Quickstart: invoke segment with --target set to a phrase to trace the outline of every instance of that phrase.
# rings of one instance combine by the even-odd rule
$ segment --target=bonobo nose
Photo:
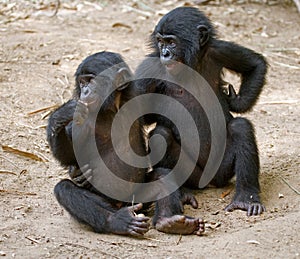
[[[162,57],[166,59],[171,57],[171,52],[167,49],[163,49],[161,55],[162,53]]]
[[[84,96],[88,96],[90,93],[91,92],[89,87],[84,87],[84,89],[82,89],[82,92]]]

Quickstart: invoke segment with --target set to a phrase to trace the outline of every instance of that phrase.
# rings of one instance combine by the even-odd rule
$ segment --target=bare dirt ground
[[[0,138],[2,148],[0,152],[0,220],[0,255],[9,258],[146,258],[241,258],[300,258],[300,177],[299,155],[300,139],[299,120],[300,86],[299,78],[300,64],[300,16],[294,6],[280,3],[275,5],[226,3],[211,2],[207,5],[198,5],[214,22],[222,39],[234,41],[264,54],[270,63],[267,83],[259,101],[252,112],[244,115],[255,123],[261,158],[261,177],[262,199],[268,210],[261,216],[248,218],[241,210],[226,214],[223,209],[232,197],[233,191],[223,199],[221,195],[233,186],[222,189],[209,188],[195,193],[200,205],[197,210],[186,207],[186,214],[205,218],[207,225],[206,233],[203,237],[169,235],[150,230],[143,239],[93,233],[87,228],[75,222],[58,204],[53,195],[53,187],[61,179],[67,177],[67,171],[54,160],[47,144],[45,130],[47,111],[28,113],[43,108],[62,103],[71,97],[74,84],[73,73],[83,58],[94,52],[105,50],[120,52],[127,61],[140,59],[148,52],[146,41],[149,34],[163,13],[179,5],[183,5],[186,1],[148,1],[146,5],[133,1],[97,1],[93,2],[75,1],[63,1],[56,16],[51,17],[55,9],[55,1],[0,1],[0,119],[1,123]],[[34,154],[44,160],[38,161],[6,151],[8,146]]]

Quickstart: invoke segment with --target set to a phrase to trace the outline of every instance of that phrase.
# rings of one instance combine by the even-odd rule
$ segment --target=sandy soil
[[[255,124],[261,157],[261,177],[262,199],[268,211],[261,216],[248,218],[242,210],[226,214],[223,209],[232,197],[233,192],[221,199],[222,193],[232,187],[221,189],[209,188],[195,193],[200,205],[198,210],[186,207],[186,214],[202,217],[207,221],[207,231],[203,237],[169,235],[150,230],[143,239],[93,233],[87,228],[75,222],[58,204],[53,195],[53,187],[61,179],[66,177],[67,173],[53,158],[47,144],[45,130],[47,110],[30,115],[29,112],[62,103],[70,98],[74,85],[73,73],[83,58],[96,51],[107,50],[120,52],[128,62],[142,58],[148,51],[146,44],[147,37],[162,14],[178,5],[183,5],[185,1],[149,1],[145,7],[133,1],[97,1],[93,2],[75,1],[63,1],[56,16],[51,17],[55,9],[55,1],[35,1],[35,5],[26,1],[1,1],[0,8],[0,120],[1,124],[0,137],[2,148],[0,152],[0,196],[1,200],[0,215],[0,255],[9,258],[142,258],[146,257],[161,258],[236,258],[240,257],[259,258],[300,258],[300,202],[299,155],[300,139],[299,120],[300,84],[299,80],[300,62],[300,17],[294,6],[281,4],[274,5],[226,3],[218,4],[212,1],[210,5],[198,5],[215,23],[223,39],[237,42],[264,54],[270,63],[268,80],[260,99],[253,111],[245,115]],[[8,152],[7,146],[34,154],[45,161],[38,161]]]

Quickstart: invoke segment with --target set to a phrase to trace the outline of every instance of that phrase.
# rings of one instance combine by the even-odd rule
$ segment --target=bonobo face
[[[99,87],[97,87],[97,85],[95,81],[95,75],[91,74],[85,74],[87,75],[82,75],[78,76],[78,80],[81,91],[80,96],[80,101],[86,105],[89,109],[91,111],[97,111],[98,108],[99,110],[100,100]]]
[[[181,60],[177,55],[178,51],[177,49],[178,43],[178,38],[174,35],[163,35],[159,33],[156,33],[156,35],[157,45],[160,52],[160,58],[161,62],[165,67],[167,71],[173,74],[177,74],[180,70],[179,65],[181,65],[177,62],[181,62]]]

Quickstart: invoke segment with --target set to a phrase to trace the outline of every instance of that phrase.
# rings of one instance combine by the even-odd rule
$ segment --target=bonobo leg
[[[130,207],[124,207],[119,209],[109,202],[103,197],[92,192],[86,189],[81,188],[75,185],[72,181],[66,179],[61,181],[55,186],[54,191],[56,197],[59,203],[75,218],[80,222],[84,223],[92,227],[95,232],[104,233],[111,233],[123,235],[142,236],[149,230],[149,224],[148,222],[149,218],[145,217],[135,217],[133,212],[142,209],[142,204],[138,204]]]
[[[258,215],[265,211],[265,207],[260,203],[259,192],[260,191],[258,177],[259,179],[259,162],[258,151],[255,138],[253,126],[251,124],[247,119],[241,118],[236,118],[231,120],[227,127],[228,127],[228,134],[227,145],[222,163],[217,173],[211,183],[219,187],[225,186],[235,173],[236,175],[236,192],[231,203],[224,209],[227,211],[231,211],[235,209],[239,209],[246,210],[248,216],[254,215]]]
[[[188,204],[192,205],[193,208],[198,208],[198,202],[192,194],[186,192],[182,189],[178,189],[168,196],[159,200],[155,201],[155,214],[153,218],[153,224],[157,230],[162,232],[174,234],[192,234],[201,235],[204,231],[204,221],[198,218],[194,218],[187,216],[183,215],[184,210],[183,205]],[[154,171],[149,173],[151,179],[147,179],[148,181],[152,181],[156,180],[170,172],[170,169],[159,168],[155,168]]]

